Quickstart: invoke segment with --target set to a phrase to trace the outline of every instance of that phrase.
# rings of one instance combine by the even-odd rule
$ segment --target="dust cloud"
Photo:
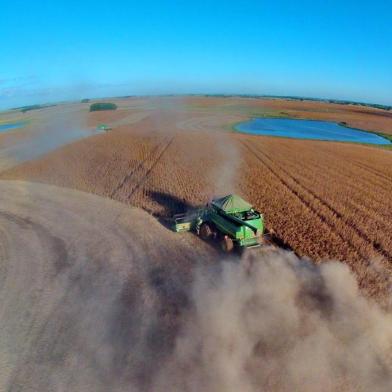
[[[178,334],[173,354],[164,365],[151,390],[157,391],[253,392],[260,391],[390,391],[392,387],[392,318],[375,304],[361,296],[354,277],[345,265],[331,262],[318,265],[299,259],[290,253],[280,252],[258,258],[248,256],[240,263],[223,263],[220,269],[214,272],[203,270],[198,272],[192,291],[192,306],[182,330]]]
[[[242,260],[226,260],[195,269],[191,284],[170,267],[170,261],[152,269],[147,260],[139,271],[112,271],[103,266],[85,266],[70,272],[63,282],[66,292],[61,312],[53,312],[42,335],[36,343],[40,347],[35,356],[28,358],[29,366],[17,374],[16,379],[28,379],[39,390],[71,391],[200,392],[321,391],[390,391],[392,387],[391,347],[392,343],[392,316],[359,294],[355,278],[345,265],[333,262],[315,265],[284,251],[262,256],[244,256]],[[46,332],[56,328],[55,341],[48,343]],[[47,379],[37,376],[39,372],[50,375]]]
[[[26,125],[15,132],[7,134],[7,138],[3,140],[0,146],[0,171],[13,167],[20,163],[37,158],[64,145],[86,137],[93,136],[99,132],[87,125],[86,112],[82,110],[77,105],[69,104],[64,109],[64,106],[60,109],[55,106],[37,111],[37,113],[25,114],[22,120],[26,121]]]
[[[238,184],[238,176],[240,172],[240,167],[242,159],[239,151],[237,145],[222,132],[216,132],[213,136],[215,140],[215,145],[220,161],[211,173],[212,180],[214,187],[214,195],[224,196],[233,193],[237,193],[238,189],[235,184]]]

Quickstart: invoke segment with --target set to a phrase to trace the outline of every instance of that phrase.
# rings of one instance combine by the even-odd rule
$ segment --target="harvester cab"
[[[215,199],[205,207],[196,209],[186,214],[178,214],[174,216],[173,229],[178,232],[185,231],[194,231],[205,240],[210,240],[219,241],[222,249],[226,252],[232,251],[235,247],[240,248],[246,248],[258,246],[262,243],[264,231],[264,222],[263,215],[257,211],[248,203],[240,197],[236,195],[228,195],[224,197]]]

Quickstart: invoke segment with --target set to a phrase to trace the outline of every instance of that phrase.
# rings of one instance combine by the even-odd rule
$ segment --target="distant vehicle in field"
[[[112,129],[111,127],[106,124],[99,124],[98,126],[97,124],[96,130],[99,131],[108,131]]]
[[[214,199],[203,208],[196,209],[188,213],[174,215],[173,220],[173,228],[176,232],[193,231],[205,240],[212,240],[219,241],[222,250],[226,252],[231,252],[235,247],[240,248],[246,248],[260,246],[263,240],[264,228],[264,216],[257,211],[247,202],[237,195],[227,195],[225,197]]]

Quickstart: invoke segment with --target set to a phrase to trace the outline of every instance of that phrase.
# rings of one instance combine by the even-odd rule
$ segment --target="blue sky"
[[[115,95],[185,93],[242,93],[340,98],[392,105],[392,0],[354,1],[321,0],[305,1],[139,1],[100,1],[96,0],[38,1],[0,0],[0,107],[4,108],[27,104],[51,101]]]

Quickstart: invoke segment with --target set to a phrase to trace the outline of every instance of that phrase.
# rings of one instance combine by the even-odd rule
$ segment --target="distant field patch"
[[[20,121],[16,122],[10,123],[0,123],[0,133],[13,130],[14,129],[20,128],[26,125],[26,122]]]
[[[20,110],[23,113],[34,110],[37,110],[51,107],[56,106],[58,105],[54,104],[47,104],[43,105],[39,104],[33,104],[35,105],[30,105],[16,108],[16,110]]]

